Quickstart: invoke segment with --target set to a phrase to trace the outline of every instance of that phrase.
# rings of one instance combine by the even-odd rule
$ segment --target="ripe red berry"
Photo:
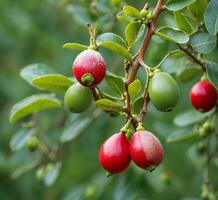
[[[143,130],[144,131],[138,131],[134,133],[130,141],[130,154],[132,159],[136,165],[144,169],[152,170],[157,166],[159,165],[163,157],[163,149],[161,144],[157,137],[151,133]]]
[[[215,88],[210,82],[206,81],[198,81],[191,89],[189,95],[190,100],[194,108],[201,112],[207,112],[211,110],[216,104],[217,98],[217,93]]]
[[[125,170],[128,166],[131,160],[129,152],[129,143],[126,137],[123,133],[118,133],[113,135],[104,142],[100,149],[99,154],[99,161],[101,165],[105,170],[111,174],[114,174],[119,173]]]
[[[83,85],[89,87],[94,87],[102,81],[105,75],[106,71],[106,65],[104,59],[99,52],[89,49],[87,50],[85,50],[78,55],[75,60],[72,67],[74,76],[75,76],[78,81]]]

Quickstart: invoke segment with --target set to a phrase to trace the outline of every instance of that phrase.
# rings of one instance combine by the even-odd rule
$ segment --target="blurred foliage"
[[[167,200],[171,199],[192,200],[197,200],[201,191],[202,169],[202,157],[196,152],[196,146],[192,140],[187,143],[181,143],[167,144],[167,138],[170,134],[179,129],[182,122],[174,123],[173,120],[178,113],[191,108],[188,98],[188,92],[193,83],[201,77],[196,69],[184,75],[184,64],[192,69],[191,65],[187,59],[171,59],[164,62],[162,69],[175,74],[181,88],[180,103],[173,112],[167,113],[158,112],[151,104],[145,119],[144,126],[149,130],[157,134],[164,146],[165,157],[161,166],[151,173],[141,170],[132,165],[126,173],[106,179],[103,171],[99,165],[97,157],[100,145],[109,135],[118,132],[125,118],[110,117],[103,113],[100,117],[96,116],[89,124],[90,126],[71,142],[62,143],[58,140],[63,132],[72,131],[73,127],[69,127],[75,119],[74,114],[65,122],[67,113],[58,109],[43,111],[37,116],[37,121],[51,143],[61,147],[57,158],[63,162],[60,168],[60,163],[56,163],[55,168],[48,171],[45,180],[37,180],[35,176],[37,169],[35,168],[22,175],[22,171],[33,165],[37,166],[37,154],[27,152],[25,147],[13,153],[9,146],[11,138],[20,130],[17,124],[9,125],[9,112],[12,105],[26,96],[39,91],[34,89],[18,76],[21,68],[32,63],[39,62],[45,63],[59,73],[71,77],[71,65],[77,53],[60,48],[65,42],[77,42],[88,45],[89,38],[85,25],[87,21],[98,25],[100,32],[113,31],[118,34],[125,35],[118,23],[115,15],[122,7],[113,7],[108,0],[95,1],[87,0],[40,0],[21,0],[17,1],[9,0],[2,0],[0,4],[0,106],[0,198],[4,200],[49,199],[78,200],[82,199],[127,200]],[[151,65],[156,65],[168,51],[175,49],[174,45],[154,36],[145,59]],[[121,59],[109,51],[103,49],[102,53],[105,58],[109,70],[122,75]],[[167,12],[161,16],[159,23],[165,25],[176,26],[172,15]],[[214,186],[218,188],[217,162],[213,164],[212,169]],[[217,53],[217,48],[205,57],[218,63]],[[141,9],[145,2],[141,1],[126,1],[127,3]],[[58,169],[60,169],[60,173],[56,182],[52,185],[50,179],[55,178]],[[101,86],[109,90],[104,81]],[[93,111],[91,107],[87,115],[91,115]],[[139,73],[139,78],[143,80],[142,73]],[[190,73],[194,73],[195,77],[189,77]],[[151,5],[154,5],[155,1],[150,0]],[[62,135],[62,140],[69,140]],[[126,3],[123,1],[120,6]],[[45,160],[45,164],[49,161]]]

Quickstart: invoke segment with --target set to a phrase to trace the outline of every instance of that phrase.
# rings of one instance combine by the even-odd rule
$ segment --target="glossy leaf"
[[[32,80],[32,85],[42,90],[51,91],[53,92],[64,91],[70,86],[73,84],[73,81],[67,77],[63,75],[59,74],[48,74],[50,75],[45,75],[37,77]]]
[[[132,18],[131,20],[131,17],[125,15],[123,11],[120,11],[117,15],[117,19],[122,23],[123,23],[127,24],[131,22]]]
[[[209,3],[204,16],[204,20],[207,31],[212,35],[216,35],[216,34],[218,31],[218,1],[216,0],[211,0]]]
[[[182,31],[183,30],[176,29],[169,27],[163,27],[161,28],[155,33],[159,36],[167,40],[172,41],[172,42],[181,44],[186,43],[188,42],[189,38],[188,34]]]
[[[141,96],[137,97],[134,102],[132,108],[132,112],[135,114],[139,114],[141,110],[143,105],[143,102],[144,98],[142,94]]]
[[[24,147],[26,143],[26,142],[34,132],[34,130],[30,128],[24,128],[26,129],[22,129],[15,133],[11,139],[10,143],[10,147],[12,151],[16,151]]]
[[[124,92],[125,87],[124,86],[124,82],[122,78],[115,75],[109,72],[108,71],[105,77],[105,80],[110,88],[119,95],[120,95],[121,97]]]
[[[124,6],[123,9],[124,14],[131,17],[135,18],[139,18],[140,20],[141,16],[139,10],[134,7],[130,6]]]
[[[190,38],[190,44],[195,51],[199,53],[206,54],[210,53],[216,46],[217,42],[217,37],[215,36],[210,35],[207,33],[198,33],[194,35]]]
[[[103,99],[96,101],[96,106],[105,111],[111,111],[118,112],[122,111],[122,107],[121,105],[114,102],[110,100],[106,99]]]
[[[198,136],[194,131],[193,133],[193,128],[187,127],[188,128],[180,129],[173,131],[167,139],[168,144],[169,143],[173,143],[180,142],[189,141],[193,139],[198,137]]]
[[[133,46],[136,39],[141,26],[142,25],[138,22],[134,21],[130,23],[129,23],[126,28],[125,30],[125,34],[126,40],[128,44],[129,47],[132,47]]]
[[[196,1],[194,0],[168,0],[166,3],[166,8],[171,11],[175,11],[180,10],[184,8],[194,2]]]
[[[203,19],[204,14],[208,4],[208,1],[206,0],[198,0],[188,6],[189,13],[190,11],[194,17],[199,21],[202,21]]]
[[[218,90],[218,64],[216,63],[208,63],[207,66],[207,70],[208,76],[210,80]]]
[[[198,29],[198,25],[196,21],[191,17],[185,14],[180,11],[176,11],[175,13],[174,11],[174,16],[178,26],[180,29],[188,33],[189,34],[191,34],[195,33]]]
[[[128,89],[131,100],[133,101],[137,96],[140,92],[142,88],[142,85],[140,80],[138,79],[135,80],[129,85]]]
[[[42,94],[36,94],[38,95],[33,95],[28,97],[21,101],[15,104],[12,108],[10,114],[10,120],[11,122],[15,122],[20,119],[31,113],[41,110],[54,107],[61,107],[61,102],[56,98],[52,95]]]
[[[49,74],[53,74],[55,73],[51,68],[46,65],[42,63],[34,63],[36,64],[32,64],[25,67],[21,70],[20,74],[22,78],[32,85],[32,81],[33,79],[38,77],[41,76]]]
[[[80,50],[80,51],[88,49],[88,46],[86,45],[84,45],[76,43],[67,43],[63,45],[63,48],[73,50]]]
[[[177,115],[176,116],[174,119],[174,124],[176,124],[178,126],[182,127],[194,124],[200,122],[206,118],[206,115],[201,113],[194,110],[188,110],[183,112],[182,112]]]

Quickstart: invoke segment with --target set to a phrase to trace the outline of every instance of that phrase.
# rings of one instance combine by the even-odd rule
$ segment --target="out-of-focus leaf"
[[[109,72],[108,71],[105,77],[105,81],[107,82],[108,86],[120,96],[123,94],[125,88],[124,87],[124,82],[122,78],[115,75]]]
[[[207,31],[212,35],[216,35],[216,34],[218,31],[218,11],[217,13],[218,7],[218,1],[216,0],[211,0],[208,5],[208,6],[204,15],[204,20],[206,27]]]
[[[30,128],[24,128],[26,129],[22,129],[16,132],[11,139],[10,143],[10,147],[12,151],[16,151],[24,147],[26,142],[34,132],[34,130]]]
[[[206,0],[198,0],[188,6],[189,13],[190,12],[192,13],[194,17],[198,19],[198,21],[202,21],[203,19],[204,14],[208,4],[208,1]]]
[[[141,26],[141,24],[139,22],[135,21],[134,21],[130,23],[126,26],[125,32],[125,36],[129,47],[132,47],[133,46],[136,39]]]
[[[206,118],[206,115],[201,113],[194,110],[189,110],[182,112],[177,115],[176,116],[174,119],[174,123],[178,126],[182,127],[194,124],[200,122]]]
[[[182,129],[180,129],[173,131],[167,139],[168,144],[169,143],[173,143],[180,142],[189,141],[193,139],[198,137],[198,133],[197,135],[194,131],[193,133],[193,128],[189,127]]]
[[[195,51],[199,53],[206,54],[210,53],[216,46],[217,42],[217,37],[215,36],[210,35],[207,33],[198,33],[194,35],[190,38],[190,44]]]
[[[186,82],[193,79],[193,77],[194,77],[201,74],[202,73],[201,69],[196,67],[197,66],[193,66],[185,68],[177,74],[177,76],[179,79],[180,80],[184,82]]]
[[[117,19],[121,22],[127,24],[131,22],[131,17],[125,15],[123,11],[120,11],[117,15]]]
[[[49,74],[53,74],[55,73],[51,68],[44,64],[40,63],[35,63],[30,65],[29,65],[23,68],[20,73],[21,77],[25,80],[32,85],[32,81],[33,79],[38,77],[41,76]]]
[[[50,91],[52,92],[65,91],[69,86],[73,84],[73,81],[67,77],[63,75],[59,74],[48,74],[50,75],[46,75],[40,76],[36,78],[32,79],[32,85],[42,90]]]
[[[168,0],[166,3],[166,8],[171,11],[175,11],[180,10],[184,8],[192,3],[196,1],[197,0]]]
[[[122,111],[122,105],[120,105],[110,100],[106,99],[101,99],[95,102],[96,104],[96,106],[105,111],[109,111],[118,112]]]
[[[128,88],[129,94],[130,97],[133,102],[134,100],[140,92],[142,88],[142,85],[140,80],[138,79],[137,79],[131,83]]]
[[[52,95],[44,94],[36,94],[38,95],[33,95],[28,97],[21,101],[15,104],[12,108],[10,114],[10,120],[11,122],[15,122],[20,119],[31,113],[41,110],[54,107],[61,107],[61,102],[56,98]]]
[[[134,7],[130,6],[124,6],[123,9],[124,14],[131,17],[136,18],[141,18],[141,16],[139,10]]]
[[[80,51],[88,49],[88,46],[86,45],[84,45],[76,43],[67,43],[63,45],[63,48],[73,50],[80,50]]]
[[[210,80],[215,86],[218,90],[218,64],[216,63],[208,63],[207,66],[207,70],[208,76]]]
[[[182,31],[183,30],[176,29],[169,27],[163,27],[158,30],[157,30],[156,34],[161,37],[167,40],[172,41],[172,42],[181,44],[186,43],[188,42],[189,38],[188,34]]]
[[[180,11],[176,11],[175,13],[174,11],[174,16],[178,26],[180,29],[188,33],[188,34],[192,34],[196,32],[198,29],[198,23],[191,17],[185,14]]]

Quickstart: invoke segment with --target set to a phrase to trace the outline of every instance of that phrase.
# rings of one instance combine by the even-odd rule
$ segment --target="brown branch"
[[[132,83],[135,78],[135,77],[140,66],[140,62],[144,60],[144,56],[148,46],[152,37],[155,32],[156,23],[158,18],[160,14],[164,9],[164,0],[158,0],[158,1],[152,15],[152,19],[149,25],[148,26],[148,30],[146,34],[139,50],[139,54],[138,55],[134,61],[132,70],[126,82],[127,84],[128,85]]]
[[[192,53],[188,47],[184,47],[179,44],[177,44],[180,50],[181,50],[185,53],[195,62],[201,67],[203,71],[206,71],[206,64],[203,60],[202,62],[202,59],[198,58],[194,53]]]

